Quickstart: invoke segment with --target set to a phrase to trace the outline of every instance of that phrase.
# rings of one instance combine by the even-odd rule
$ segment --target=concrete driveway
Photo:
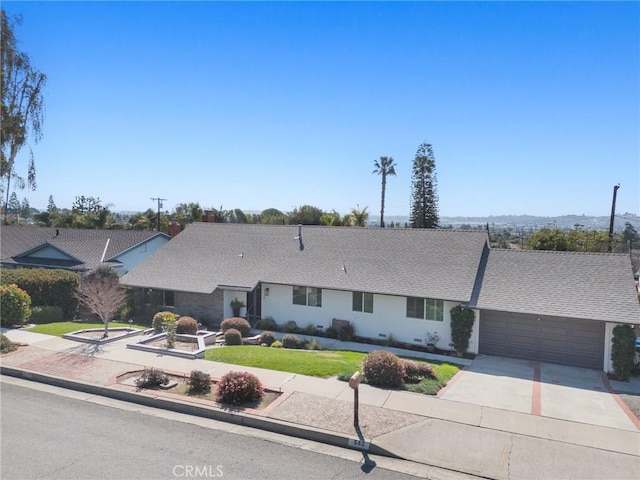
[[[443,399],[588,424],[635,431],[640,430],[640,421],[633,415],[625,404],[611,391],[603,372],[582,368],[499,357],[479,355],[472,364],[459,372],[439,395]]]

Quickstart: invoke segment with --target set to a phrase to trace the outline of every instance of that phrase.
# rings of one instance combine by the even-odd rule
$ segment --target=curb
[[[90,394],[194,416],[201,417],[267,431],[307,440],[371,454],[398,459],[402,458],[368,441],[363,441],[355,436],[350,436],[315,428],[291,424],[280,420],[250,415],[240,412],[223,411],[185,401],[142,393],[127,391],[90,383],[18,368],[10,366],[0,365],[0,374]]]

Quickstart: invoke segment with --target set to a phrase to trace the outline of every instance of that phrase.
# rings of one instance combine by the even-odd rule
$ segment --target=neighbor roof
[[[88,270],[97,266],[102,262],[117,262],[116,257],[142,243],[158,235],[170,238],[166,234],[148,231],[128,230],[82,229],[24,226],[14,226],[10,225],[0,228],[0,251],[2,264],[11,265],[58,267],[79,270]],[[61,258],[42,258],[31,254],[47,248],[53,248],[59,252]]]
[[[527,250],[522,251],[514,250],[490,249],[487,260],[481,266],[478,287],[469,306],[482,309],[604,321],[640,324],[640,307],[633,279],[631,264],[628,254],[607,254]]]
[[[194,223],[140,264],[121,278],[123,285],[210,294],[219,286],[252,289],[260,282],[368,292],[383,294],[432,298],[456,301],[470,301],[482,251],[487,241],[487,233],[444,230],[358,228],[344,227],[301,226],[301,240],[297,239],[299,226],[238,224]]]

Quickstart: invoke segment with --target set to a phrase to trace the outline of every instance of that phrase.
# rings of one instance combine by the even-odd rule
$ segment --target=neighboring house
[[[0,228],[0,261],[3,268],[58,268],[82,272],[88,271],[100,265],[109,265],[123,275],[169,241],[170,237],[164,233],[130,230],[108,230],[59,228],[7,225]]]
[[[280,324],[293,320],[302,328],[310,324],[326,330],[335,320],[352,321],[359,336],[381,339],[392,335],[400,342],[423,344],[428,331],[439,335],[439,348],[450,348],[450,309],[459,305],[474,309],[476,322],[470,343],[470,352],[502,355],[610,370],[610,340],[613,327],[619,323],[640,325],[640,311],[628,255],[504,250],[489,249],[486,232],[467,231],[194,223],[120,280],[125,286],[156,290],[165,299],[164,307],[214,324],[232,315],[230,302],[236,298],[247,304],[242,314],[251,320],[270,317]]]

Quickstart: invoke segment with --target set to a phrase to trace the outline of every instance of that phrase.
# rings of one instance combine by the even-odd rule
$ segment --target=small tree
[[[101,266],[87,273],[81,281],[77,297],[81,304],[97,315],[104,322],[104,338],[108,337],[108,326],[115,313],[124,305],[126,298],[125,290],[121,288],[119,281],[119,275],[113,268],[105,266]]]
[[[613,330],[611,358],[614,371],[617,380],[628,381],[631,372],[634,366],[635,350],[635,340],[636,336],[630,325],[617,325]]]
[[[459,354],[463,354],[467,352],[470,338],[473,328],[475,315],[473,310],[463,307],[459,305],[451,309],[450,313],[451,317],[451,336],[453,347]]]
[[[31,315],[30,304],[31,306],[31,297],[22,289],[14,284],[0,285],[0,325],[4,326],[19,325],[25,324]]]

